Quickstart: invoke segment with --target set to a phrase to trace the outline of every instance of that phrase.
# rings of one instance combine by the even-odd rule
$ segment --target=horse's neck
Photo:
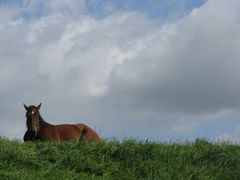
[[[40,119],[40,128],[43,128],[49,126],[53,125],[47,122],[40,116],[39,121]]]

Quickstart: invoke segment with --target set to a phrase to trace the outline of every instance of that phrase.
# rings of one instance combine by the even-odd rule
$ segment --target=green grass
[[[0,179],[84,179],[176,179],[214,179],[219,180],[224,179],[240,179],[240,146],[228,144],[214,144],[204,140],[199,139],[192,143],[174,144],[147,142],[128,140],[122,142],[114,141],[102,141],[98,143],[64,142],[59,143],[55,142],[34,142],[25,143],[0,139]]]

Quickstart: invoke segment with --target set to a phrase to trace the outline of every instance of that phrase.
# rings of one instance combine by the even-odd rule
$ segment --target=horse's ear
[[[29,107],[23,103],[25,110],[27,111]]]
[[[42,103],[40,103],[37,107],[38,110],[40,110],[41,106]]]

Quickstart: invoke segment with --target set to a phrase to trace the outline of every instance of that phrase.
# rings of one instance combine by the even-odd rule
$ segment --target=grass
[[[219,144],[214,144],[198,138],[195,142],[182,144],[145,142],[132,140],[127,140],[122,142],[114,141],[102,141],[98,143],[64,142],[59,143],[55,142],[33,142],[25,143],[0,139],[0,179],[84,179],[176,179],[214,179],[218,180],[225,179],[240,179],[240,146],[225,143]]]

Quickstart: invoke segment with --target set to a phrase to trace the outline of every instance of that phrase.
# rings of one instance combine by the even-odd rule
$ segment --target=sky
[[[202,138],[212,141],[230,141],[234,143],[240,143],[240,87],[239,79],[240,75],[240,0],[234,0],[127,0],[120,1],[114,0],[0,0],[0,123],[0,135],[12,139],[22,139],[23,135],[26,130],[25,110],[22,104],[37,105],[42,101],[41,114],[44,119],[52,124],[71,123],[84,123],[92,127],[104,138],[108,139],[115,138],[119,139],[132,138],[140,140],[148,140],[164,142],[182,142]]]

